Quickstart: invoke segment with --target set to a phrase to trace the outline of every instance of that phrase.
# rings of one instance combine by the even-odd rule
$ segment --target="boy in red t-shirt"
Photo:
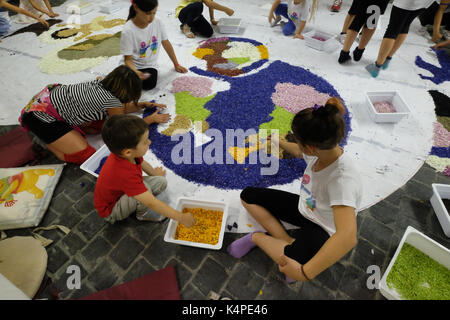
[[[143,158],[148,149],[151,142],[148,138],[148,126],[144,120],[136,116],[123,114],[110,117],[105,123],[102,129],[102,138],[111,152],[100,172],[97,182],[94,195],[94,203],[99,215],[111,223],[127,218],[135,211],[137,220],[154,221],[162,221],[166,216],[180,222],[188,228],[195,224],[195,219],[191,213],[181,213],[154,197],[167,188],[167,182],[165,178],[165,171],[162,167],[154,168],[147,162]],[[143,177],[142,170],[149,176]],[[155,213],[147,210],[152,209]]]

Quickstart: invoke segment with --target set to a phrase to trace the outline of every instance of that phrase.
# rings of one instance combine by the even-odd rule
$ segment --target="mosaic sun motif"
[[[173,81],[171,91],[175,95],[176,107],[176,114],[168,129],[158,132],[157,126],[150,126],[149,138],[153,141],[149,148],[164,164],[178,175],[192,182],[204,185],[211,185],[221,189],[241,189],[250,185],[263,187],[290,183],[302,176],[307,164],[301,159],[283,157],[283,153],[272,154],[266,143],[263,129],[278,129],[283,139],[290,130],[290,124],[294,116],[298,111],[318,105],[323,105],[329,97],[340,97],[334,87],[324,79],[303,68],[280,61],[269,62],[267,49],[260,43],[251,39],[233,38],[215,38],[202,43],[193,54],[197,57],[206,60],[206,71],[196,66],[189,69],[199,76],[181,76]],[[261,175],[261,169],[269,166],[268,162],[257,161],[254,165],[249,160],[252,154],[261,150],[266,153],[267,158],[278,161],[279,169],[275,175]],[[245,136],[243,144],[238,141],[226,139],[227,129],[241,130],[245,132],[256,132]],[[209,164],[204,161],[195,161],[198,154],[203,155],[207,154],[218,161]],[[213,89],[213,83],[222,81],[228,83],[229,89],[221,91]],[[350,127],[350,119],[347,112],[345,119],[347,125],[346,136],[342,144],[346,144],[346,140]],[[188,151],[180,149],[180,140],[191,143]],[[173,154],[178,155],[188,160],[181,163],[173,161]],[[218,132],[223,138],[223,143],[217,144]],[[197,143],[199,134],[206,138],[202,143]],[[150,114],[154,110],[147,110],[143,116]],[[267,67],[256,70],[266,63]],[[212,56],[220,50],[220,55]]]

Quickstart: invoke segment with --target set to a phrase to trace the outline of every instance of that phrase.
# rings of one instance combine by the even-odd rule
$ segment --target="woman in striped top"
[[[92,129],[88,126],[97,123],[101,123],[110,115],[135,112],[144,107],[150,107],[165,108],[165,105],[146,102],[138,102],[141,95],[142,87],[141,81],[134,71],[123,65],[116,68],[102,80],[98,79],[93,81],[83,83],[66,85],[58,84],[48,85],[32,99],[22,111],[18,121],[25,130],[30,130],[44,142],[49,150],[53,152],[60,160],[81,164],[96,151],[85,139],[85,132],[92,133]],[[161,114],[157,111],[144,119],[149,124],[167,122],[171,117],[166,114]]]

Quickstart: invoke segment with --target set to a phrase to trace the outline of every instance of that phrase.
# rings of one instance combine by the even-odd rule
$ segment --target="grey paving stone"
[[[111,252],[110,257],[112,261],[113,261],[124,270],[128,269],[132,262],[140,253],[144,248],[137,240],[128,235],[118,243],[115,249]]]
[[[248,254],[241,258],[239,260],[249,266],[251,270],[252,270],[264,278],[268,275],[271,270],[275,268],[275,262],[260,249],[257,247],[253,248]]]
[[[246,264],[240,263],[235,268],[232,273],[231,278],[226,287],[226,290],[232,294],[236,298],[241,300],[248,299],[256,299],[260,291],[264,284],[264,280],[260,277],[248,266]]]
[[[181,293],[180,295],[182,300],[205,300],[206,295],[200,292],[198,289],[191,285],[188,285]]]
[[[59,244],[60,245],[62,249],[66,250],[69,254],[73,256],[74,255],[81,249],[86,245],[86,242],[79,236],[74,232],[72,231],[61,240]]]
[[[134,238],[141,242],[144,246],[146,246],[151,243],[151,241],[155,239],[162,231],[162,224],[158,223],[154,223],[144,222],[140,225],[136,227],[130,228],[132,234]]]
[[[432,184],[437,178],[436,175],[437,175],[436,171],[427,164],[425,163],[413,177],[412,179],[428,186]]]
[[[84,217],[84,216],[80,214],[72,207],[71,207],[69,211],[61,213],[59,217],[59,219],[58,223],[67,227],[71,229],[75,227]]]
[[[82,250],[80,254],[81,256],[90,268],[93,268],[99,264],[101,260],[105,258],[109,251],[111,251],[112,247],[107,241],[100,236],[98,236],[83,250]]]
[[[89,178],[85,177],[81,177],[78,181],[74,182],[67,183],[68,185],[64,190],[65,195],[66,195],[75,202],[82,198],[83,196],[89,192],[93,192],[95,188],[95,185]]]
[[[90,191],[83,195],[74,205],[74,207],[79,213],[84,215],[89,213],[94,210],[95,212],[94,201],[94,192]]]
[[[383,224],[374,219],[370,217],[366,217],[360,229],[360,237],[366,239],[379,248],[383,250],[389,250],[390,239],[394,231]]]
[[[406,193],[404,189],[402,188],[400,188],[387,197],[384,201],[386,201],[395,206],[399,206],[400,204],[401,199],[405,196],[406,196]]]
[[[57,245],[53,245],[47,249],[48,259],[47,266],[47,270],[51,272],[52,273],[56,273],[59,269],[61,267],[69,260],[69,258]]]
[[[88,175],[86,172],[80,169],[79,165],[71,164],[72,163],[67,163],[63,170],[62,179],[65,181],[69,181],[74,182],[76,181],[83,176]]]
[[[81,233],[87,240],[91,240],[97,232],[99,232],[107,223],[105,220],[98,216],[97,211],[93,211],[86,217],[77,225],[75,229]]]
[[[236,263],[238,263],[239,260],[230,255],[227,251],[227,249],[228,245],[243,235],[239,234],[233,233],[225,233],[222,248],[219,250],[214,252],[214,259],[217,261],[228,270],[231,271]]]
[[[329,289],[325,287],[320,285],[321,284],[314,280],[312,281],[304,282],[297,296],[299,300],[334,300],[336,295],[335,292],[330,291]]]
[[[134,263],[130,270],[127,272],[123,278],[123,283],[131,281],[144,276],[148,274],[157,271],[144,259],[142,258],[140,259]]]
[[[369,274],[353,266],[347,266],[339,288],[345,294],[354,299],[371,300],[375,299],[376,289],[371,290],[367,288],[367,281]]]
[[[399,210],[398,206],[395,206],[386,201],[382,201],[377,204],[371,207],[370,206],[369,213],[370,211],[370,216],[380,222],[390,227],[393,227],[399,214]]]
[[[336,290],[338,287],[345,270],[345,266],[343,265],[339,262],[338,262],[325,270],[314,279],[319,282],[323,285],[327,287],[332,290]]]
[[[83,298],[97,291],[86,282],[82,282],[81,287],[79,290],[73,290],[73,291],[69,297],[70,299],[74,299],[74,300]]]
[[[446,176],[441,173],[439,173],[438,175],[437,173],[436,181],[433,183],[446,184],[450,184],[450,177]]]
[[[119,223],[111,224],[107,222],[106,224],[105,222],[105,227],[102,232],[103,237],[113,245],[117,244],[125,235],[129,233],[129,229],[123,224]]]
[[[88,279],[92,286],[98,291],[106,289],[112,287],[116,283],[120,276],[111,263],[107,258],[89,275]]]
[[[75,203],[70,199],[63,193],[62,193],[52,199],[49,206],[55,213],[59,214],[70,211],[70,207]]]
[[[206,296],[211,290],[217,292],[220,290],[228,276],[223,266],[219,265],[218,263],[211,259],[207,258],[194,278],[191,282]]]
[[[171,259],[167,264],[166,266],[173,265],[175,269],[176,275],[178,281],[178,285],[181,291],[182,288],[183,289],[190,280],[192,278],[193,274],[191,271],[180,262],[174,259]]]
[[[160,270],[171,258],[175,256],[178,249],[178,246],[174,244],[165,242],[160,234],[155,240],[153,240],[149,247],[143,251],[142,256],[155,267]]]
[[[186,265],[188,267],[192,269],[193,270],[198,268],[204,259],[205,257],[209,252],[209,250],[201,248],[186,246],[179,246],[176,256],[177,256],[178,260],[183,261]]]
[[[335,299],[338,300],[353,300],[352,298],[345,294],[340,291],[337,291]]]
[[[52,208],[49,207],[45,213],[43,217],[43,218],[39,224],[39,226],[49,226],[55,224],[59,224],[59,213],[55,212]]]
[[[284,281],[279,279],[275,277],[270,277],[263,282],[263,286],[257,294],[256,300],[296,300],[298,293],[290,288]]]
[[[376,265],[382,268],[385,261],[385,257],[386,253],[380,250],[364,239],[360,239],[355,249],[355,251],[352,257],[351,262],[363,270],[367,270],[368,267],[372,265]]]
[[[404,187],[406,194],[410,197],[414,199],[421,200],[429,200],[432,195],[432,190],[431,185],[425,185],[414,180],[410,180]]]
[[[402,236],[406,230],[408,226],[411,226],[416,229],[422,232],[427,232],[425,231],[429,228],[428,227],[425,222],[422,223],[411,217],[406,215],[400,215],[396,223],[395,230],[396,234]]]

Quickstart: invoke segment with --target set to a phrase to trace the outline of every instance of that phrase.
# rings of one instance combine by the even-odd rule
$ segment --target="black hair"
[[[136,16],[136,12],[133,6],[134,3],[140,10],[141,10],[145,12],[149,12],[153,10],[154,8],[158,6],[158,1],[156,0],[133,0],[129,10],[129,14],[127,20],[127,21],[135,17]]]
[[[143,135],[148,129],[147,123],[141,118],[137,116],[128,114],[119,114],[109,117],[104,124],[102,130],[102,137],[105,143],[111,152],[121,157],[121,152],[125,149],[135,149],[139,143]]]
[[[141,96],[142,90],[142,81],[132,69],[124,65],[120,65],[111,72],[102,80],[100,82],[103,87],[110,92],[116,97],[123,103],[127,103],[132,102],[137,103]]]
[[[325,105],[321,107],[304,109],[296,114],[292,122],[291,128],[297,141],[303,146],[309,145],[324,150],[328,150],[333,148],[338,145],[345,135],[345,130],[346,126],[343,117],[345,113],[345,109],[341,102],[338,98],[334,97],[328,100]]]

